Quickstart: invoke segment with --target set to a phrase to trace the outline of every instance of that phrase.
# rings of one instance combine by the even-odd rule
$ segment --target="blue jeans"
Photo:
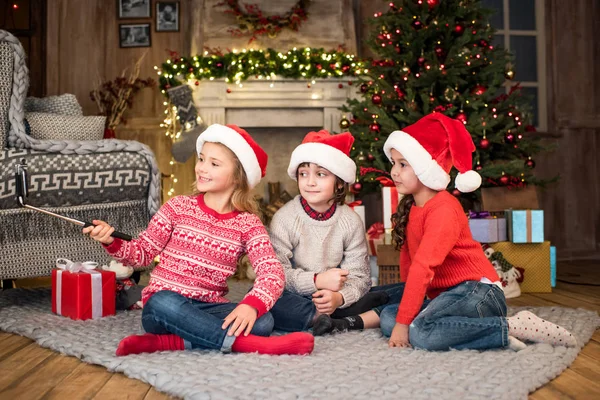
[[[311,326],[316,312],[316,308],[311,297],[301,295],[285,290],[282,295],[271,310],[274,320],[274,326],[277,331],[291,332],[304,331],[308,330]],[[386,305],[390,304],[399,303],[403,293],[404,287],[404,283],[372,287],[370,292],[385,290],[389,294],[389,299],[387,304],[379,306],[372,309],[379,315]],[[336,317],[335,312],[332,317]]]
[[[503,291],[497,286],[476,281],[466,281],[449,289],[427,303],[411,324],[409,330],[410,343],[415,347],[433,351],[439,351],[453,349],[472,349],[481,350],[505,347],[508,345],[508,326],[506,320],[506,302]],[[399,304],[387,306],[382,312],[380,325],[382,333],[389,338],[395,325]]]
[[[185,349],[205,349],[220,350],[224,352],[230,352],[236,336],[227,336],[227,330],[220,329],[225,317],[237,307],[238,303],[208,303],[188,298],[178,293],[170,291],[159,291],[151,296],[144,306],[142,316],[142,326],[147,333],[160,334],[174,334],[184,339]],[[251,331],[252,335],[268,336],[272,333],[274,322],[270,313],[266,313],[256,321]]]

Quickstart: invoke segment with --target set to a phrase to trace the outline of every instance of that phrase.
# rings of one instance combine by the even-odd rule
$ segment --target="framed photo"
[[[142,24],[119,24],[119,37],[120,47],[124,48],[135,47],[151,47],[150,23],[144,23]]]
[[[119,19],[128,19],[147,18],[151,18],[151,0],[117,0],[118,16]]]
[[[158,1],[156,4],[156,23],[155,28],[157,32],[179,31],[179,2],[173,1]]]

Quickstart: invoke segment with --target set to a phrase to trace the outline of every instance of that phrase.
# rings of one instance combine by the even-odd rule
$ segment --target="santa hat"
[[[295,180],[297,179],[296,173],[299,165],[303,163],[313,163],[325,168],[347,183],[354,183],[356,176],[356,164],[349,156],[354,140],[353,136],[348,132],[333,135],[324,129],[318,132],[311,132],[307,134],[300,145],[293,151],[288,168],[288,175]]]
[[[472,154],[475,150],[475,146],[469,133],[462,122],[439,113],[432,113],[422,118],[415,123],[406,127],[401,131],[395,131],[388,136],[383,148],[386,155],[391,162],[391,149],[396,149],[409,163],[420,181],[426,186],[435,190],[445,190],[450,180],[449,173],[453,165],[459,172],[455,180],[455,188],[464,193],[476,190],[481,184],[481,177],[477,172],[472,170]]]
[[[205,142],[221,143],[230,149],[239,159],[246,174],[249,186],[253,188],[260,182],[261,178],[265,176],[268,158],[266,153],[252,138],[249,133],[235,125],[228,125],[212,124],[197,138],[196,147],[197,154],[199,155]]]

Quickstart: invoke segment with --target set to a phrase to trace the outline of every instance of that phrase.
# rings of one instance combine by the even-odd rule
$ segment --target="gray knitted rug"
[[[78,358],[85,362],[102,365],[111,371],[120,372],[153,385],[157,390],[186,399],[292,399],[331,398],[386,399],[390,398],[433,399],[526,399],[528,394],[557,376],[573,362],[581,348],[552,347],[548,345],[532,345],[517,353],[508,350],[431,352],[406,349],[390,349],[378,329],[316,338],[314,353],[309,356],[272,356],[253,354],[224,354],[214,351],[187,351],[134,355],[118,358],[114,355],[118,342],[127,335],[142,332],[140,323],[141,311],[120,312],[116,316],[90,321],[75,321],[51,314],[49,289],[11,289],[0,294],[0,330],[29,337],[44,347]],[[570,329],[581,345],[587,343],[600,323],[597,312],[580,309],[546,307],[532,309],[537,315]]]

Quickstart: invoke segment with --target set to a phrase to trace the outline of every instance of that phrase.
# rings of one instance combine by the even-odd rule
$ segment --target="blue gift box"
[[[544,210],[506,210],[505,214],[508,230],[508,240],[513,243],[540,243],[544,242]]]
[[[550,250],[550,259],[551,279],[551,287],[555,287],[556,285],[556,247],[551,245]]]
[[[491,218],[477,218],[469,219],[469,225],[473,239],[481,243],[493,243],[507,240],[506,218]]]

